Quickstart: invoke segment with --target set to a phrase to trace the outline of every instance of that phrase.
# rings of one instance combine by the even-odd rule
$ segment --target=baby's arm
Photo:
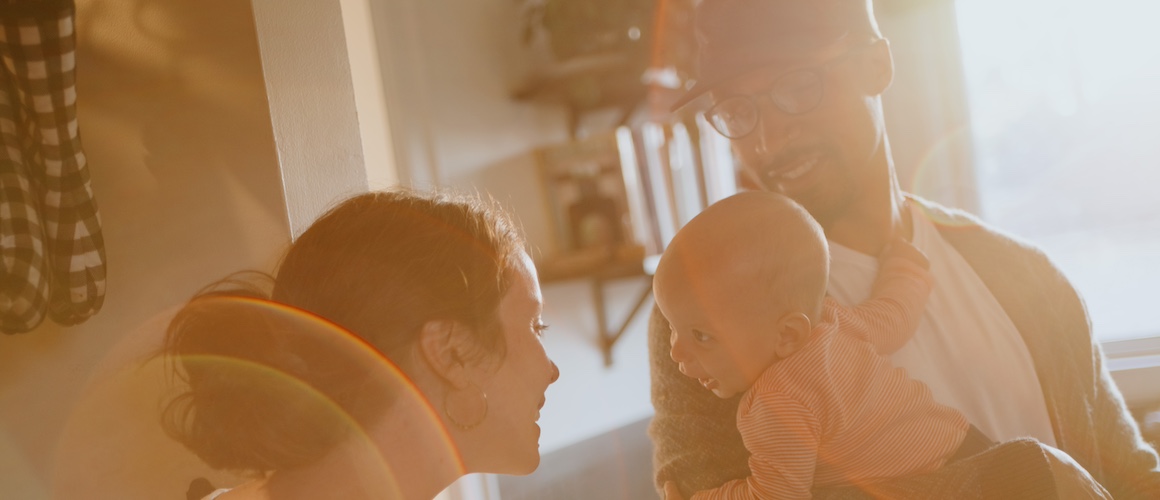
[[[879,258],[879,271],[869,299],[853,308],[843,308],[846,313],[840,316],[841,328],[845,333],[852,334],[873,344],[880,355],[888,355],[894,353],[911,339],[918,327],[929,295],[933,287],[933,279],[928,271],[929,263],[922,252],[904,240],[898,239],[891,243],[887,249]]]
[[[820,426],[812,411],[796,400],[781,394],[757,396],[749,410],[738,414],[738,428],[747,449],[751,454],[748,464],[753,474],[747,478],[730,481],[717,488],[697,492],[689,500],[758,499],[810,499],[819,443]]]

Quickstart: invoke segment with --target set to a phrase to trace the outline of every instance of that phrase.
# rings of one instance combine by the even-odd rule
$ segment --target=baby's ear
[[[808,340],[812,331],[812,326],[810,320],[806,314],[799,312],[791,312],[782,316],[777,325],[778,336],[777,345],[775,351],[778,359],[785,359],[799,350]]]

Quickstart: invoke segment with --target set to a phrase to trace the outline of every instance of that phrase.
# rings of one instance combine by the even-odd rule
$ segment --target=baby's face
[[[749,389],[760,376],[776,359],[777,338],[775,334],[778,305],[769,303],[766,295],[758,292],[748,283],[725,279],[718,275],[708,279],[699,279],[679,270],[660,269],[653,288],[658,306],[671,325],[670,354],[684,375],[694,378],[720,398],[729,398]]]

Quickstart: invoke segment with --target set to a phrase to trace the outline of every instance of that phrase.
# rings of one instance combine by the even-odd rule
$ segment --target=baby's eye
[[[706,333],[699,330],[692,330],[692,334],[693,338],[699,342],[706,342],[712,339],[712,337]]]

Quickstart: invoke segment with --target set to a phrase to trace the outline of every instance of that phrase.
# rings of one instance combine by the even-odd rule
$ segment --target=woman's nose
[[[549,360],[550,367],[551,369],[550,373],[551,375],[550,379],[549,384],[555,383],[559,379],[560,373],[557,365],[553,361]]]

